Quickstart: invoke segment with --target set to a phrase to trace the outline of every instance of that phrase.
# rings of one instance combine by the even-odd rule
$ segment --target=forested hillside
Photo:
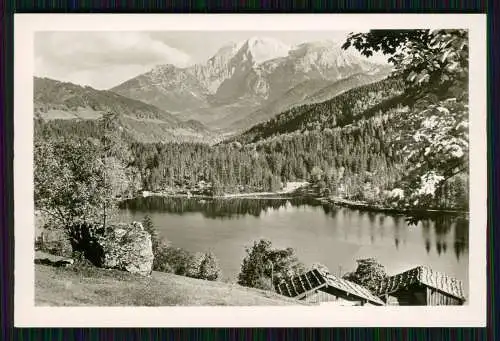
[[[391,71],[391,67],[386,67],[388,68],[384,68],[382,72],[374,74],[368,73],[362,73],[356,74],[333,83],[306,97],[304,104],[309,103],[319,103],[330,99],[342,93],[355,88],[380,81],[386,78],[390,75]]]
[[[239,142],[250,143],[265,139],[271,136],[299,131],[322,131],[351,124],[360,119],[371,116],[378,112],[385,112],[398,106],[402,107],[406,103],[402,95],[405,84],[400,80],[392,78],[354,89],[321,103],[298,106],[286,111],[267,121],[256,125],[241,135],[233,139]]]
[[[65,82],[61,82],[51,79],[34,77],[34,117],[40,122],[47,121],[46,129],[52,129],[56,133],[66,134],[67,132],[76,133],[82,136],[98,136],[100,132],[97,120],[102,119],[104,114],[109,113],[116,115],[122,129],[136,140],[145,142],[168,141],[208,141],[215,137],[198,121],[181,121],[171,114],[154,106],[122,96],[110,91],[102,91]]]

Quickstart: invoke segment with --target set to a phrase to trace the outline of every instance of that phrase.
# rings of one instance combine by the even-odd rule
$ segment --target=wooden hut
[[[356,305],[384,305],[384,302],[378,297],[374,295],[367,289],[350,281],[339,278],[331,274],[315,269],[314,269],[306,273],[282,282],[276,286],[276,290],[279,294],[312,303],[329,303],[343,306]]]
[[[380,285],[377,289],[377,294],[387,305],[408,305],[412,306],[419,305],[427,305],[431,306],[438,305],[463,305],[465,301],[463,286],[461,281],[436,271],[424,266],[420,266],[380,281]]]

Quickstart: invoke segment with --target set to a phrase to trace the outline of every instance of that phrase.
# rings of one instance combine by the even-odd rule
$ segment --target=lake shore
[[[386,207],[379,205],[375,205],[364,202],[354,201],[349,200],[340,198],[331,197],[327,198],[314,198],[324,204],[328,204],[362,210],[369,211],[385,213],[400,214],[423,214],[427,215],[438,214],[449,214],[466,215],[470,212],[466,211],[445,209],[410,208],[392,207]]]
[[[194,194],[190,192],[187,194],[185,190],[179,191],[167,191],[163,192],[143,191],[142,195],[140,195],[123,199],[121,201],[154,196],[159,197],[184,198],[209,199],[220,199],[243,198],[253,198],[260,199],[258,198],[273,199],[286,199],[303,196],[301,193],[297,194],[297,191],[305,187],[310,183],[306,182],[292,182],[287,184],[282,190],[273,192],[259,192],[237,193],[225,193],[218,195]]]
[[[469,211],[435,208],[419,208],[397,207],[390,207],[359,201],[354,201],[337,197],[321,197],[303,190],[308,188],[308,182],[295,182],[280,191],[270,192],[229,193],[224,193],[220,195],[209,195],[191,194],[171,192],[145,192],[141,195],[136,197],[128,198],[122,201],[148,197],[183,198],[187,198],[203,200],[224,199],[283,199],[305,198],[315,200],[325,205],[340,206],[354,209],[391,214],[424,215],[446,214],[461,215],[468,215]]]
[[[178,198],[195,199],[205,200],[220,199],[235,199],[240,198],[263,199],[290,199],[299,196],[288,193],[274,192],[255,192],[253,193],[240,193],[232,194],[212,195],[214,196],[206,195],[191,195],[179,193],[151,193],[147,195],[142,195],[134,197],[131,197],[120,200],[122,202],[127,200],[131,200],[150,197]]]

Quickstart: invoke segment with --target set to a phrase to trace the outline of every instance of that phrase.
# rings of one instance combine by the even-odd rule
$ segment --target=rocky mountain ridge
[[[213,128],[230,129],[247,128],[246,124],[255,120],[244,120],[257,110],[265,109],[270,103],[278,101],[284,95],[298,85],[306,98],[326,86],[357,74],[363,73],[376,75],[387,71],[387,66],[373,63],[350,52],[341,49],[340,45],[332,41],[309,42],[293,46],[289,46],[275,39],[262,37],[254,37],[244,41],[225,45],[212,57],[204,63],[182,68],[171,65],[159,65],[152,70],[127,81],[111,89],[118,94],[145,102],[171,112],[181,119],[196,119]],[[262,118],[267,119],[278,113],[268,109]],[[295,102],[289,105],[300,104],[303,96],[299,96]],[[282,109],[282,105],[275,105],[276,108]]]

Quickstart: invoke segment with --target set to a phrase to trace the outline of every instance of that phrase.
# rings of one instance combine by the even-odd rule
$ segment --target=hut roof
[[[367,289],[359,285],[349,281],[321,271],[317,269],[314,269],[301,275],[282,282],[276,286],[276,291],[284,296],[299,298],[309,292],[326,286],[329,286],[370,302],[377,305],[384,305],[384,302],[378,297],[374,295]]]
[[[387,278],[382,281],[377,289],[377,294],[379,296],[392,293],[408,287],[415,284],[420,283],[454,297],[465,300],[465,298],[462,281],[458,280],[443,273],[436,271],[424,266],[420,266]]]

